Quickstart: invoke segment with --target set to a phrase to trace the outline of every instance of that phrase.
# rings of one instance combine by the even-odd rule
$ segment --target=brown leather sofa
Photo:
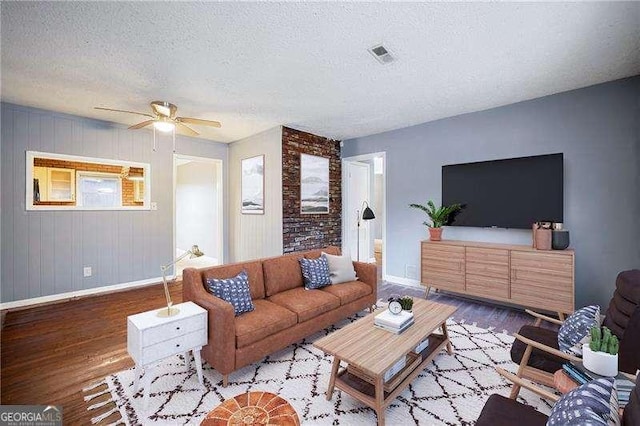
[[[339,254],[338,247],[329,247],[324,249],[299,252],[271,258],[200,269],[188,268],[183,271],[183,301],[192,301],[208,310],[208,344],[202,349],[202,357],[223,376],[223,386],[227,386],[229,374],[336,322],[375,304],[377,297],[377,273],[375,265],[358,262],[353,262],[358,281],[337,284],[314,290],[305,290],[299,261],[301,257],[318,258],[323,250],[330,254]],[[231,304],[210,294],[205,288],[206,278],[231,278],[244,270],[248,271],[250,291],[255,310],[236,317]]]

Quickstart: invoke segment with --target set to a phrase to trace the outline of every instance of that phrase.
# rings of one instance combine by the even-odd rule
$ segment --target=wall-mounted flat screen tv
[[[530,229],[534,222],[541,221],[563,222],[563,153],[451,165],[442,166],[442,205],[458,203],[464,206],[462,210],[450,220],[449,225],[456,226],[513,228]]]

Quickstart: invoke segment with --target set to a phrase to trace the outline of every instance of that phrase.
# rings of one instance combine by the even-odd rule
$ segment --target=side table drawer
[[[207,344],[207,336],[206,329],[203,328],[194,332],[176,337],[172,339],[166,340],[150,346],[144,347],[142,350],[142,364],[145,365],[173,355],[185,352],[199,346],[203,346]]]
[[[201,329],[206,327],[206,317],[205,313],[200,315],[192,316],[176,321],[174,321],[147,329],[142,335],[142,346],[145,347],[156,344],[160,342],[166,341],[193,331]]]

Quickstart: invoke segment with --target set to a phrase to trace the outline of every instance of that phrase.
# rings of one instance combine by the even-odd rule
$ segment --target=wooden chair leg
[[[228,386],[229,382],[229,375],[227,374],[223,374],[222,386],[226,388]]]
[[[517,377],[522,378],[524,369],[527,367],[529,359],[531,355],[533,348],[531,345],[528,345],[524,353],[517,372],[516,375]],[[514,383],[512,390],[510,394],[510,398],[515,400],[519,394],[521,386]]]

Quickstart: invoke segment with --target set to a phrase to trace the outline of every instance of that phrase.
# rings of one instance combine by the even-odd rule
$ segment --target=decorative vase
[[[433,241],[441,241],[441,238],[443,229],[440,227],[436,228],[430,227],[428,227],[430,240]]]
[[[563,250],[569,247],[570,242],[569,231],[565,230],[552,230],[552,250]]]
[[[594,351],[591,350],[589,344],[583,344],[583,356],[582,360],[585,368],[592,372],[602,376],[613,377],[617,376],[618,372],[618,354],[612,355],[604,352]]]

